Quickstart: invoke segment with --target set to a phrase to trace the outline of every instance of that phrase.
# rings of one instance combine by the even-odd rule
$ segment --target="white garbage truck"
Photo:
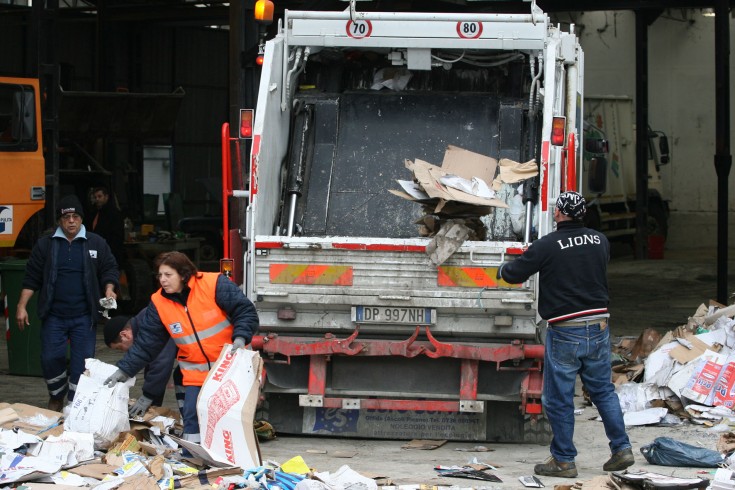
[[[588,202],[587,225],[603,232],[612,240],[633,240],[636,232],[636,169],[635,118],[634,101],[631,97],[610,95],[606,96],[586,96],[584,104],[584,135],[583,170],[585,177],[582,183],[582,191]],[[647,172],[648,178],[647,211],[647,235],[665,237],[668,232],[669,208],[661,168],[670,163],[668,138],[664,132],[648,128]]]
[[[260,413],[281,433],[404,439],[423,438],[509,442],[548,442],[551,434],[541,406],[543,361],[542,326],[537,314],[538,285],[535,276],[522,285],[510,285],[496,278],[497,266],[520,255],[527,244],[552,230],[554,202],[560,191],[579,188],[583,86],[583,54],[572,27],[564,30],[532,3],[527,14],[324,11],[285,11],[275,37],[264,43],[262,73],[252,127],[241,128],[241,134],[253,134],[248,168],[243,173],[244,188],[233,189],[227,177],[226,192],[244,215],[242,227],[226,227],[232,250],[237,250],[233,276],[258,308],[261,328],[251,343],[264,357],[266,374]],[[423,205],[390,193],[398,180],[412,180],[405,160],[440,163],[449,147],[532,168],[528,179],[501,184],[497,199],[520,202],[521,229],[506,226],[509,210],[501,206],[487,209],[482,238],[464,240],[442,264],[436,266],[427,252],[436,236],[419,232],[417,221],[426,217]],[[228,126],[223,127],[223,169],[232,169]]]

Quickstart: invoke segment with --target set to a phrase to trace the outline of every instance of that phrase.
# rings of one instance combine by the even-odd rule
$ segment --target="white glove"
[[[233,342],[233,344],[230,353],[232,355],[234,355],[237,349],[244,347],[246,342],[244,338],[242,337],[236,337]]]
[[[137,400],[133,406],[129,410],[129,415],[131,418],[142,417],[146,412],[151,405],[153,401],[144,395],[141,395]]]
[[[113,374],[104,381],[104,384],[112,389],[116,383],[120,382],[124,382],[128,380],[129,376],[121,370],[117,369]]]

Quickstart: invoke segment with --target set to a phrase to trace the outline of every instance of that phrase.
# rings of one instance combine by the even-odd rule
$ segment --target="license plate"
[[[359,323],[377,323],[400,324],[428,325],[432,325],[436,323],[436,309],[430,308],[396,307],[374,306],[354,306],[352,309],[352,321]]]

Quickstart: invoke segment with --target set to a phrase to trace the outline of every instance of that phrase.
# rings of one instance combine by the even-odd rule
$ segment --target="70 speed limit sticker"
[[[372,32],[372,24],[370,20],[349,20],[346,25],[346,31],[348,36],[357,39],[361,39],[366,38],[370,36]]]
[[[483,29],[482,22],[459,21],[457,24],[457,32],[460,38],[467,39],[476,39],[480,37],[482,33]]]

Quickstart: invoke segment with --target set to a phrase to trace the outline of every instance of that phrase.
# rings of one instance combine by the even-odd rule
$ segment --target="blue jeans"
[[[591,323],[577,327],[548,327],[546,336],[544,378],[542,400],[553,434],[550,450],[552,456],[559,462],[573,462],[577,454],[573,441],[574,427],[574,393],[577,374],[579,375],[602,419],[612,454],[631,447],[625,428],[622,411],[618,398],[611,380],[610,341],[608,327],[600,328],[600,323]]]
[[[197,411],[196,409],[197,399],[202,386],[185,386],[185,395],[182,412],[183,426],[183,432],[185,435],[190,434],[199,434],[200,432]]]
[[[73,400],[77,384],[81,375],[85,369],[85,359],[94,357],[96,340],[96,324],[92,322],[89,316],[85,315],[81,317],[69,318],[50,316],[43,322],[41,333],[41,362],[42,370],[50,397],[56,399],[62,399],[66,393],[69,401]],[[67,351],[70,351],[69,373],[67,373]]]

